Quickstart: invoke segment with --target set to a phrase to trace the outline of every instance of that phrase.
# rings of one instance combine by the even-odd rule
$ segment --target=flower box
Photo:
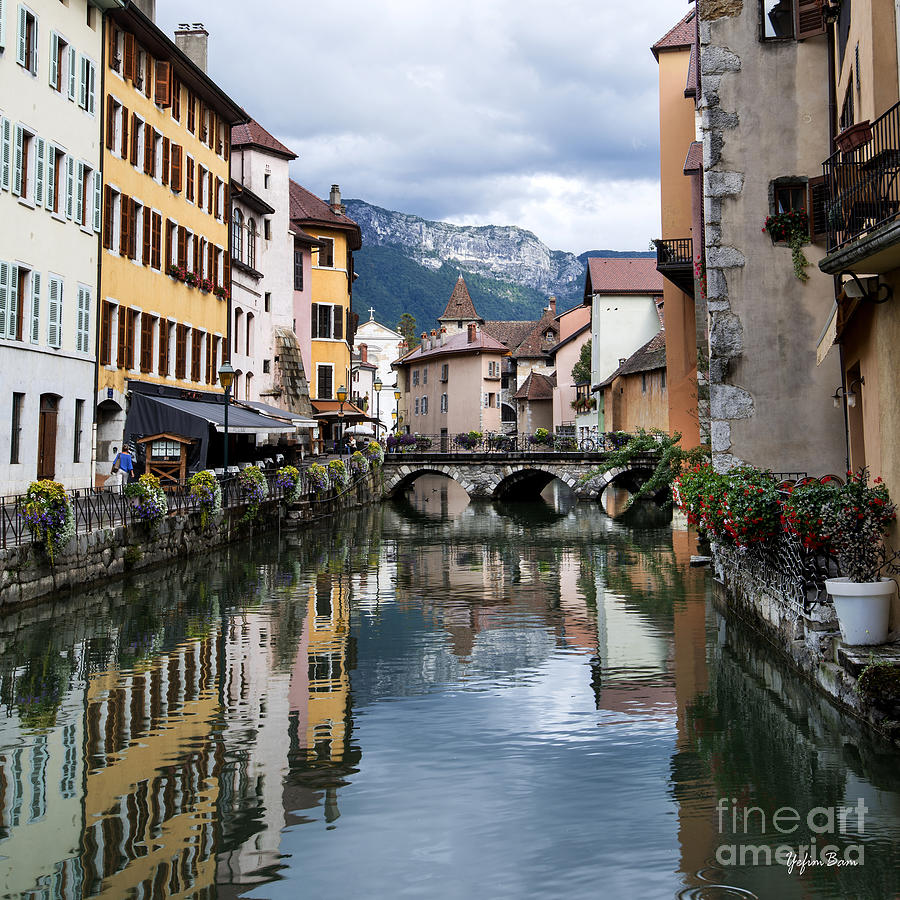
[[[872,134],[871,124],[869,120],[864,120],[845,129],[836,136],[835,141],[839,149],[842,153],[846,154],[867,143],[871,140]]]

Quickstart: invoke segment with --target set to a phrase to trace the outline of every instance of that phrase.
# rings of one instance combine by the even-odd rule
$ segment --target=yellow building
[[[352,284],[354,279],[353,252],[361,247],[361,232],[359,226],[345,215],[338,186],[332,185],[329,202],[323,201],[292,180],[290,189],[291,224],[323,243],[313,250],[311,276],[311,354],[310,393],[317,415],[327,423],[337,418],[337,391],[342,386],[349,389],[351,381],[351,364],[350,355],[356,324],[352,308]],[[345,423],[361,416],[360,411],[344,403]]]
[[[189,389],[215,385],[227,338],[230,279],[229,244],[229,150],[231,127],[249,118],[205,73],[207,32],[199,25],[179,31],[175,43],[133,4],[106,17],[103,81],[103,213],[99,324],[98,429],[98,473],[108,474],[115,446],[121,446],[127,398],[135,383],[151,383]]]

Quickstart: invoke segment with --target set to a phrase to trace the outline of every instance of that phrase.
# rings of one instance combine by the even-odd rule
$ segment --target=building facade
[[[576,404],[577,394],[575,379],[572,374],[573,368],[580,359],[582,348],[591,338],[590,318],[592,309],[583,305],[579,305],[559,315],[559,342],[549,351],[556,370],[556,385],[553,392],[553,429],[576,427],[576,419],[580,412],[589,412],[581,408],[585,403]]]
[[[205,73],[207,31],[197,25],[178,32],[174,43],[134,3],[107,18],[103,108],[104,166],[99,362],[97,401],[98,473],[107,474],[123,432],[129,382],[140,382],[194,390],[217,387],[219,365],[227,356],[230,287],[229,230],[230,215],[229,162],[231,128],[248,117]]]
[[[40,478],[56,479],[70,489],[93,485],[93,404],[96,354],[97,266],[97,236],[101,228],[101,128],[102,102],[100,94],[104,8],[120,4],[79,1],[37,0],[26,5],[0,4],[0,211],[3,239],[0,245],[0,422],[0,496],[24,492],[31,481]]]
[[[655,429],[665,432],[670,430],[666,348],[667,332],[661,329],[655,336],[627,359],[623,360],[618,368],[602,382],[605,432],[623,431],[632,433],[640,429],[648,430]]]

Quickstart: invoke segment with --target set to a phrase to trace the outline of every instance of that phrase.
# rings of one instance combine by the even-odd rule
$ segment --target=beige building
[[[579,305],[561,314],[557,318],[559,325],[559,340],[550,350],[548,355],[553,361],[556,373],[556,384],[553,390],[553,423],[554,429],[564,426],[574,426],[581,411],[588,412],[589,403],[582,401],[576,410],[576,385],[572,375],[572,370],[580,358],[582,348],[591,338],[590,308],[583,305]],[[589,388],[589,383],[583,387]]]
[[[621,360],[619,367],[600,385],[603,395],[603,406],[605,410],[605,432],[617,431],[634,432],[639,429],[656,429],[669,432],[669,403],[667,379],[667,363],[666,330],[660,330],[656,335],[627,359]]]

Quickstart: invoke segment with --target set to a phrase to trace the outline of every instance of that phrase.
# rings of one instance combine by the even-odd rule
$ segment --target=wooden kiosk
[[[188,446],[193,443],[193,439],[168,433],[161,433],[142,438],[136,442],[144,446],[144,471],[158,477],[163,488],[172,488],[184,483],[186,479]]]

